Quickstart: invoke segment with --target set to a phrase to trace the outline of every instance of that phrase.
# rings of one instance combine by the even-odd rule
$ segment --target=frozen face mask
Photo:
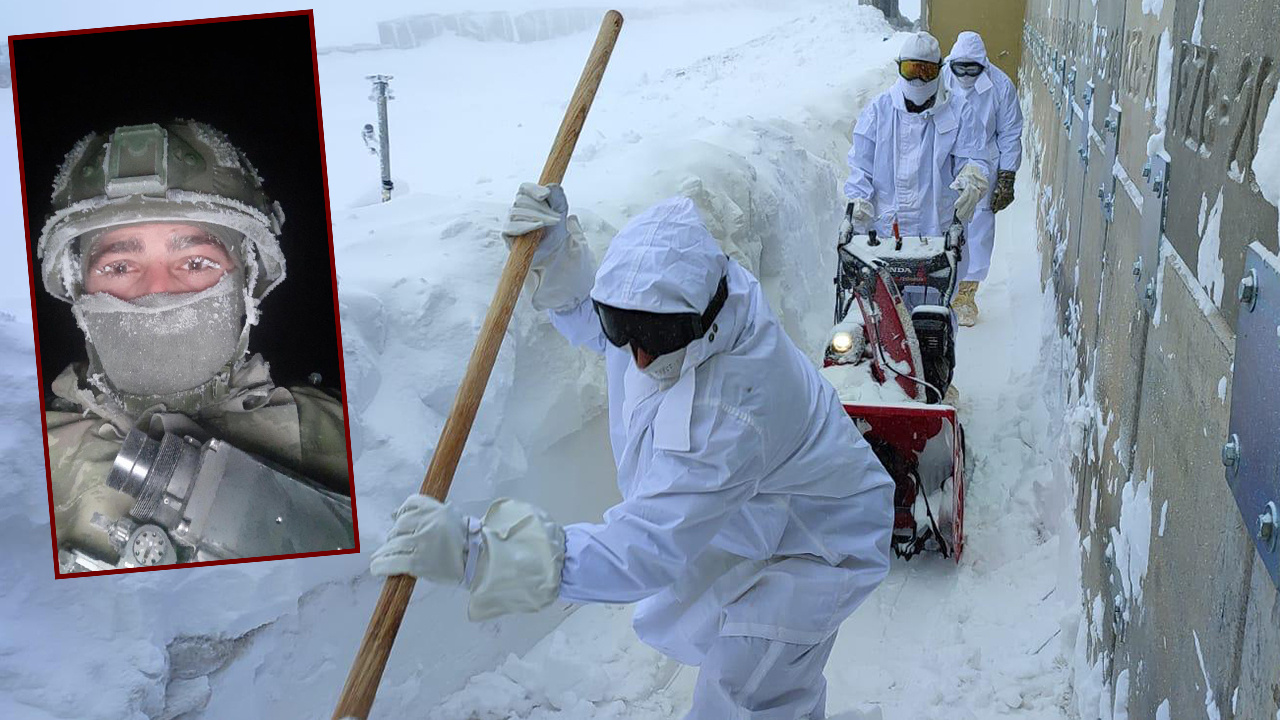
[[[214,285],[202,291],[187,293],[154,293],[126,301],[105,293],[82,295],[73,304],[73,312],[86,337],[91,365],[106,376],[111,386],[118,391],[136,396],[161,397],[199,388],[210,381],[243,351],[241,344],[246,307],[242,273],[234,271],[226,274]]]
[[[673,385],[680,377],[687,349],[687,345],[675,351],[657,357],[641,371],[659,384],[663,388]]]

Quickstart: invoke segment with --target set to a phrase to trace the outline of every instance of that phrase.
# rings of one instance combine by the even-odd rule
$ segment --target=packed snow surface
[[[506,256],[497,228],[519,182],[536,178],[592,40],[589,31],[536,43],[495,43],[445,36],[415,50],[323,54],[320,68],[361,539],[366,554],[379,544],[396,506],[421,481]],[[817,363],[829,337],[835,240],[851,123],[870,97],[890,84],[899,41],[876,10],[833,0],[653,5],[668,11],[628,19],[564,182],[596,255],[626,219],[660,197],[691,195],[729,253],[758,275],[786,330]],[[361,555],[53,581],[26,277],[0,312],[0,459],[8,481],[0,486],[0,531],[11,559],[0,567],[0,718],[111,718],[328,717],[379,591]],[[1031,310],[1043,305],[1034,267],[1032,200],[1022,200],[998,216],[998,251],[981,294],[982,324],[960,333],[957,383],[975,471],[969,490],[966,557],[960,566],[933,557],[898,566],[867,604],[844,625],[828,668],[831,710],[885,718],[1067,718],[1067,659],[1076,633],[1078,577],[1061,463],[1053,377],[1052,321]],[[672,664],[634,639],[629,608],[553,606],[538,614],[475,624],[464,622],[464,593],[419,583],[385,674],[372,717],[678,719],[687,707],[695,671]],[[596,358],[567,346],[523,299],[508,331],[449,498],[473,512],[500,494],[540,503],[561,521],[595,520],[617,498],[604,418],[603,368]],[[358,136],[375,115],[365,74],[394,74],[390,132],[396,194],[389,204],[378,204],[378,167]],[[355,11],[316,9],[320,46],[350,41],[332,28],[418,12],[420,3],[393,2]],[[20,235],[13,121],[7,112],[0,128],[6,222]],[[113,4],[112,23],[179,19],[141,2]],[[62,30],[68,20],[32,5],[10,31]],[[26,268],[22,252],[12,243],[5,268]]]

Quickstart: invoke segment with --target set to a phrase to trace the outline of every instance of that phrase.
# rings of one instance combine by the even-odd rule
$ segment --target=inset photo
[[[358,552],[340,331],[311,11],[13,37],[9,39],[31,273],[38,370],[42,390],[52,535],[57,576]]]

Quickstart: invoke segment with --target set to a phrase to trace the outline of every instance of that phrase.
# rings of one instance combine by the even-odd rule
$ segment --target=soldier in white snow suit
[[[989,189],[990,168],[980,125],[969,110],[951,101],[940,89],[941,55],[938,41],[926,32],[909,35],[898,57],[899,80],[866,107],[857,120],[848,157],[850,174],[843,188],[849,201],[848,216],[856,230],[875,229],[880,235],[891,236],[896,222],[901,236],[934,236],[943,234],[956,216],[967,222]]]
[[[316,387],[277,388],[261,355],[248,356],[248,331],[258,321],[257,303],[284,278],[285,262],[278,240],[284,218],[279,206],[269,201],[246,158],[221,132],[201,122],[181,120],[168,123],[128,126],[86,136],[69,153],[55,183],[52,212],[36,245],[46,291],[69,304],[85,339],[88,361],[71,364],[54,379],[45,407],[54,522],[62,571],[73,572],[150,564],[280,554],[266,551],[235,555],[238,542],[279,532],[272,546],[296,553],[354,546],[343,408],[340,401]],[[211,440],[266,458],[311,482],[273,475],[280,483],[267,488],[267,475],[240,476],[257,500],[290,498],[293,522],[235,531],[235,523],[252,515],[230,498],[235,478],[221,477],[216,501],[198,511],[167,495],[164,503],[183,510],[170,518],[152,493],[109,487],[108,478],[127,437],[171,443],[175,453],[190,438],[198,444]],[[189,521],[172,557],[131,557],[126,539],[133,530],[155,522],[173,533],[184,519]],[[212,517],[226,531],[214,556],[199,545],[201,530]],[[313,546],[294,542],[304,530],[322,531]],[[170,456],[162,452],[152,468],[160,468]],[[245,507],[266,507],[250,497]]]
[[[1023,118],[1015,86],[1008,76],[988,59],[984,42],[977,32],[965,31],[960,34],[945,62],[944,85],[951,94],[952,102],[969,109],[980,124],[987,151],[986,158],[997,172],[992,194],[983,196],[967,229],[967,247],[961,267],[960,296],[969,301],[957,309],[962,324],[973,325],[979,313],[974,299],[979,283],[986,278],[994,245],[994,214],[1008,206],[1014,198],[1015,175],[1021,164],[1021,138]]]
[[[472,619],[541,608],[558,598],[573,603],[637,603],[633,623],[639,638],[684,664],[701,666],[689,718],[824,719],[826,686],[822,673],[839,626],[888,573],[894,484],[811,361],[789,339],[768,307],[758,280],[724,254],[687,198],[665,200],[636,217],[613,239],[598,270],[559,186],[522,185],[505,232],[508,237],[547,228],[532,265],[533,302],[572,343],[604,355],[608,379],[610,432],[622,502],[606,512],[602,522],[559,526],[534,507],[509,498],[494,501],[483,519],[468,518],[426,496],[412,496],[401,508],[386,545],[373,554],[372,571],[381,575],[404,574],[470,586]]]

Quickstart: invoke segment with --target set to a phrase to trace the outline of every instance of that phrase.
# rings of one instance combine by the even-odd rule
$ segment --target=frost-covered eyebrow
[[[207,234],[202,234],[198,235],[177,235],[169,239],[168,244],[168,250],[171,252],[179,251],[195,247],[208,245],[212,245],[222,248],[221,243],[211,235]]]
[[[101,243],[94,250],[90,258],[90,265],[94,265],[106,254],[141,254],[145,249],[143,242],[137,237],[133,237]]]

